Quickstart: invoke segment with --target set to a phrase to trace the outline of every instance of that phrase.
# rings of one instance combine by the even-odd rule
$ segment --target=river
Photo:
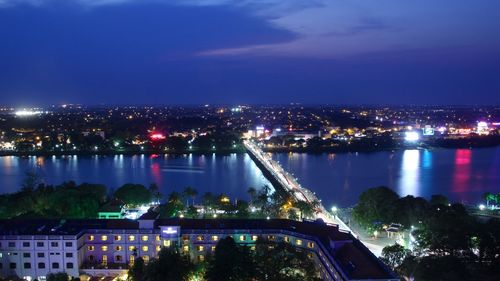
[[[301,184],[317,193],[326,207],[335,205],[341,207],[354,205],[360,193],[367,188],[382,185],[389,186],[401,195],[414,195],[428,198],[433,194],[442,194],[454,201],[474,204],[478,202],[485,191],[500,192],[500,147],[469,150],[465,149],[406,150],[391,152],[320,154],[292,153],[278,153],[273,155],[285,168],[296,176]],[[246,191],[250,186],[259,188],[269,183],[247,154],[209,155],[144,155],[29,157],[6,156],[0,158],[0,192],[5,193],[17,191],[20,187],[27,171],[35,170],[39,176],[40,180],[48,184],[58,184],[64,181],[73,180],[77,182],[102,183],[114,189],[125,183],[139,183],[147,185],[154,182],[158,184],[162,193],[166,194],[174,190],[181,191],[187,186],[195,187],[200,194],[207,192],[228,194],[232,198],[248,199]]]

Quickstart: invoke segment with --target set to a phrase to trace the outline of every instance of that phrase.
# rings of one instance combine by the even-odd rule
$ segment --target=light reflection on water
[[[326,205],[349,206],[355,204],[360,193],[368,188],[383,185],[389,186],[401,195],[410,195],[429,197],[433,194],[443,194],[455,201],[477,203],[484,192],[500,192],[500,147],[473,150],[463,149],[410,150],[392,152],[362,153],[313,154],[285,153],[273,155],[287,170],[294,174],[302,185],[316,192]],[[263,177],[262,173],[247,154],[212,155],[186,155],[161,155],[154,157],[144,155],[88,156],[13,157],[13,156],[0,157],[0,192],[12,192],[19,189],[27,171],[35,168],[47,184],[58,184],[64,181],[73,180],[77,182],[101,183],[115,189],[125,183],[158,184],[161,192],[166,194],[174,190],[180,191],[187,186],[195,187],[201,195],[208,191],[215,194],[226,193],[233,198],[248,198],[246,190],[250,187],[260,188],[269,182]]]

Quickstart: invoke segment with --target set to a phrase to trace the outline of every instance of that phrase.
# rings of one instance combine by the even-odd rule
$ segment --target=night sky
[[[71,103],[96,104],[197,104],[212,103],[236,104],[245,103],[254,104],[295,102],[312,104],[500,104],[500,0],[0,0],[0,104],[21,106]]]

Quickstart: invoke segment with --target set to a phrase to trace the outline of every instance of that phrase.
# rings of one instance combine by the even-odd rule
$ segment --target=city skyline
[[[71,103],[80,104],[273,104],[301,103],[306,104],[449,104],[463,105],[500,104],[500,87],[496,78],[500,72],[499,23],[495,13],[500,6],[496,1],[482,0],[471,3],[467,1],[380,1],[376,3],[364,1],[232,1],[228,0],[192,1],[105,1],[91,0],[55,1],[36,1],[2,0],[0,4],[0,37],[9,39],[0,47],[0,105],[29,106]]]

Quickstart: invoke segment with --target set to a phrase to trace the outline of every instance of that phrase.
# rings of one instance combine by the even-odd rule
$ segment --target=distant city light
[[[27,117],[36,115],[45,113],[42,111],[24,110],[19,110],[15,112],[15,115],[21,117]]]
[[[151,140],[157,141],[159,140],[163,140],[167,137],[163,134],[159,133],[154,133],[150,135]]]
[[[405,133],[405,140],[409,142],[417,142],[420,138],[420,136],[418,132],[413,131],[409,131]]]

